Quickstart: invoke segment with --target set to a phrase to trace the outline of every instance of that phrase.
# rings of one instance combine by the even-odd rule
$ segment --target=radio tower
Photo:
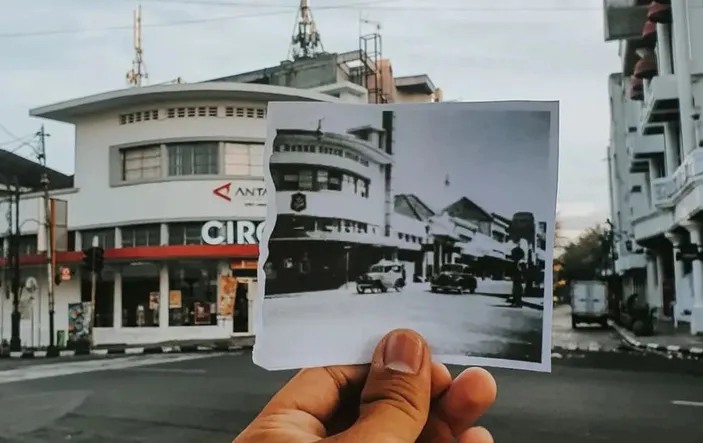
[[[135,57],[133,60],[132,70],[129,71],[126,76],[128,84],[133,87],[141,87],[143,79],[148,79],[148,75],[146,71],[146,66],[143,60],[143,55],[141,33],[142,28],[141,11],[141,4],[137,8],[134,12],[133,25],[133,41],[135,53]]]
[[[304,58],[312,58],[324,52],[324,48],[311,11],[308,0],[301,0],[298,13],[294,27],[291,45],[289,53],[289,58],[296,60]]]

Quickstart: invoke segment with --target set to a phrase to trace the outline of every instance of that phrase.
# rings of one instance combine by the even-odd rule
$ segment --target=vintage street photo
[[[272,370],[326,365],[367,363],[378,340],[393,328],[412,328],[427,337],[435,359],[452,364],[494,366],[542,371],[550,371],[552,253],[557,189],[558,137],[558,102],[494,102],[367,105],[327,103],[274,103],[269,106],[266,154],[268,213],[261,246],[260,275],[266,278],[258,299],[255,363]]]

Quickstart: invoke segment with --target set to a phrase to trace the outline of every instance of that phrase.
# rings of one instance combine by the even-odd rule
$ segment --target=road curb
[[[618,334],[625,343],[631,347],[645,351],[654,351],[670,353],[677,353],[694,356],[695,357],[703,357],[703,348],[697,347],[688,347],[673,345],[664,345],[653,342],[642,342],[638,340],[628,331],[611,320],[609,320],[609,324]]]
[[[174,345],[170,346],[130,346],[101,349],[60,350],[58,355],[49,355],[46,350],[28,350],[20,352],[12,352],[0,354],[0,358],[28,359],[41,358],[67,358],[77,356],[105,356],[159,354],[182,353],[211,353],[234,352],[246,350],[250,350],[254,347],[250,345],[236,345],[215,343],[215,344]]]

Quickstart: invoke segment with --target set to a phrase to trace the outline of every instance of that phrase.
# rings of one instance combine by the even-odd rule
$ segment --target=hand
[[[448,369],[443,364],[431,362],[429,346],[417,333],[407,330],[396,330],[384,337],[376,349],[370,366],[346,366],[306,369],[302,370],[279,391],[251,424],[232,443],[454,443],[494,443],[491,434],[482,427],[472,427],[477,419],[494,403],[497,390],[495,380],[487,371],[479,368],[467,369],[453,381]]]

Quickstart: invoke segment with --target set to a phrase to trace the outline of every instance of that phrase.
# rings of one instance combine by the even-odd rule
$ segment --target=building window
[[[310,168],[309,166],[287,165],[275,164],[272,168],[271,172],[275,187],[279,191],[318,191],[322,190],[343,191],[347,193],[367,198],[369,193],[369,180],[352,174],[346,174],[339,170],[332,168]]]
[[[132,247],[151,246],[160,246],[160,236],[161,230],[159,224],[152,225],[130,226],[121,228],[122,246],[126,248]]]
[[[34,255],[38,255],[38,239],[37,235],[22,235],[19,240],[19,255],[23,256]]]
[[[252,145],[232,143],[224,143],[224,171],[225,175],[245,176],[258,177],[263,177],[263,145]]]
[[[170,306],[169,313],[169,325],[176,326],[193,326],[218,325],[217,309],[218,275],[217,261],[180,261],[169,265],[169,289],[171,293],[170,298],[176,302],[176,306]]]
[[[219,151],[217,142],[195,142],[191,143],[185,143],[171,144],[167,145],[167,149],[169,160],[169,176],[175,176],[206,175],[213,175],[218,174],[218,167]]]
[[[82,249],[86,249],[92,247],[94,237],[97,237],[98,242],[98,246],[104,249],[111,249],[115,247],[115,228],[107,228],[103,229],[86,231],[81,232],[81,243]]]
[[[120,152],[121,156],[122,174],[121,179],[124,181],[135,181],[142,180],[157,179],[161,177],[161,149],[159,145],[148,146],[122,149]]]
[[[198,245],[203,243],[201,232],[204,221],[203,223],[175,223],[169,225],[169,245]]]

